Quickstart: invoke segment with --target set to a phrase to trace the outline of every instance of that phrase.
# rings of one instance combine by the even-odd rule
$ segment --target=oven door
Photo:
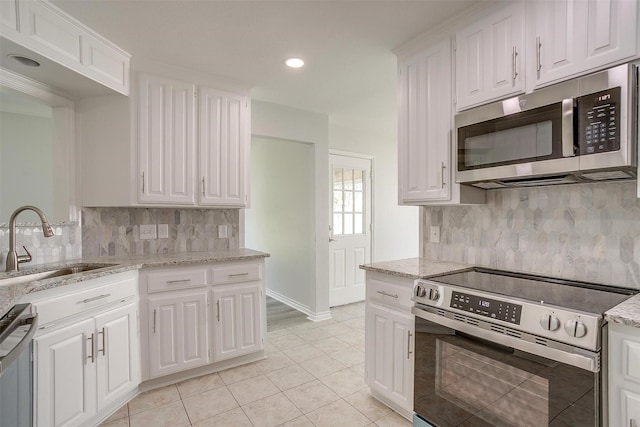
[[[549,425],[584,426],[600,426],[600,373],[586,370],[504,346],[431,322],[416,315],[415,348],[414,407],[419,420],[438,427],[459,426],[526,426],[537,427]]]

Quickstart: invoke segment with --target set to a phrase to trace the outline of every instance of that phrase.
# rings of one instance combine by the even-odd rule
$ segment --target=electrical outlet
[[[150,225],[140,225],[140,238],[141,240],[145,240],[156,239],[157,237],[156,227],[155,223]]]
[[[218,238],[227,238],[228,236],[228,229],[227,225],[219,225],[218,228]]]
[[[431,243],[439,243],[440,241],[440,227],[438,226],[430,226],[429,239]]]
[[[164,238],[168,238],[168,224],[158,224],[157,226],[158,238],[162,239]]]

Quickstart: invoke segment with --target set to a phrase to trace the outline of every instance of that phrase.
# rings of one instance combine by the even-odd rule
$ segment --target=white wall
[[[311,144],[257,137],[252,137],[252,169],[251,173],[252,197],[252,207],[245,211],[246,246],[270,253],[271,257],[267,260],[265,277],[267,292],[279,299],[285,299],[301,310],[309,313],[315,294],[314,252],[315,240],[314,165],[313,148]]]
[[[419,225],[419,208],[411,206],[398,206],[397,130],[396,99],[395,90],[379,93],[368,99],[361,100],[353,105],[350,109],[331,115],[329,119],[329,145],[331,149],[366,154],[374,156],[373,210],[374,214],[373,223],[374,232],[372,254],[372,262],[414,257],[418,257],[420,244]]]
[[[270,103],[252,100],[252,135],[265,137],[278,140],[285,140],[301,142],[312,144],[313,149],[315,186],[314,193],[314,216],[313,220],[314,228],[313,234],[314,242],[312,257],[314,261],[314,283],[310,288],[309,317],[314,320],[321,320],[330,317],[329,307],[328,262],[329,193],[328,160],[328,117],[322,114],[305,111]],[[267,258],[267,263],[274,261]]]
[[[54,210],[54,154],[53,139],[54,125],[52,117],[43,117],[5,112],[0,112],[0,192],[1,196],[0,211],[0,222],[7,222],[12,212],[17,208],[24,205],[36,205],[44,211],[52,219],[68,214],[65,210],[62,215]],[[29,212],[21,214],[19,218],[20,222],[40,222],[38,216]]]

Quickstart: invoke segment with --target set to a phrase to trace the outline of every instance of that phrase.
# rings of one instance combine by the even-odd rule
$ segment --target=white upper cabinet
[[[452,138],[452,121],[451,42],[447,40],[399,62],[398,150],[399,166],[399,203],[410,205],[439,204],[475,203],[484,203],[484,193],[474,188],[463,188],[458,184],[453,183]]]
[[[139,128],[138,150],[140,188],[139,199],[140,203],[184,204],[191,205],[195,203],[193,182],[195,133],[194,108],[194,85],[160,77],[141,74],[139,81]]]
[[[2,49],[13,53],[31,57],[41,62],[45,72],[15,67],[17,63],[3,57],[0,61],[2,66],[48,84],[76,96],[94,95],[98,93],[108,93],[107,88],[125,95],[129,95],[129,71],[130,55],[119,48],[55,6],[51,2],[43,0],[1,0],[0,5],[0,40]],[[78,79],[81,75],[88,79]]]
[[[82,151],[82,205],[90,207],[127,206],[156,206],[247,207],[249,203],[250,147],[250,100],[248,94],[224,91],[154,74],[140,73],[134,82],[131,98],[110,96],[82,99],[76,104],[77,120],[81,129]]]
[[[525,25],[524,3],[520,0],[504,6],[463,29],[456,34],[456,108],[460,110],[493,100],[524,92],[525,88],[524,67],[523,68]]]
[[[527,60],[529,74],[534,88],[540,87],[611,65],[629,60],[637,55],[638,4],[636,0],[557,0],[553,1],[531,1],[529,7],[531,33],[528,37],[531,49]]]
[[[245,206],[248,204],[247,186],[248,182],[246,168],[249,152],[249,102],[247,97],[232,93],[204,87],[200,87],[199,94],[199,134],[198,143],[199,153],[200,183],[199,204],[203,206],[217,205]]]

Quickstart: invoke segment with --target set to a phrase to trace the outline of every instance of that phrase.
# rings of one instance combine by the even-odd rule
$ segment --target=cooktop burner
[[[584,282],[560,279],[476,267],[471,270],[431,278],[430,281],[446,284],[512,297],[564,308],[596,314],[601,314],[637,293],[633,290]]]

